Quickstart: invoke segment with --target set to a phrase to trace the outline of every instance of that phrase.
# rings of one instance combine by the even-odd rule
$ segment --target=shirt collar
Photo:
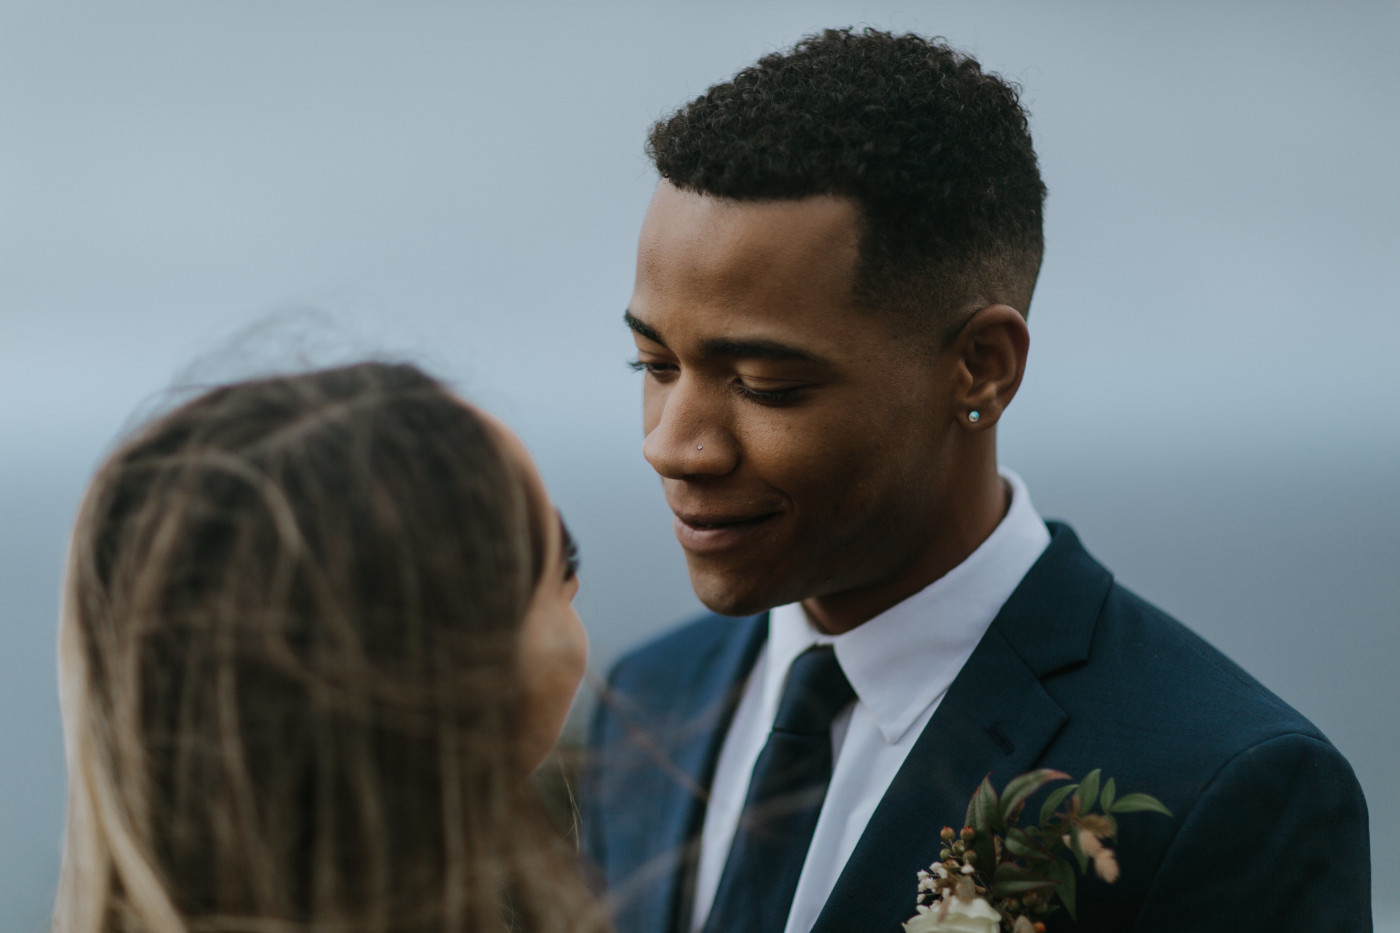
[[[774,717],[788,669],[797,656],[814,644],[831,644],[859,702],[868,709],[887,743],[897,743],[925,710],[943,696],[1014,589],[1050,542],[1049,532],[1033,505],[1024,483],[1013,471],[1000,471],[1011,491],[1010,509],[990,536],[965,560],[927,587],[849,632],[833,637],[816,629],[798,602],[771,610],[762,701],[766,722]]]

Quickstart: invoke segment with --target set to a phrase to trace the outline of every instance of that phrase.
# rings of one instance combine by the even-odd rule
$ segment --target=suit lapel
[[[813,933],[895,929],[915,912],[916,872],[937,858],[942,826],[961,827],[970,794],[988,773],[998,786],[1033,766],[1069,716],[1040,685],[1045,674],[1086,659],[1098,612],[1112,582],[1110,574],[1088,556],[1068,527],[1051,525],[1052,542],[995,619],[913,748],[870,820],[813,929]]]
[[[673,684],[675,694],[650,712],[658,725],[645,733],[665,743],[656,746],[647,789],[639,788],[634,806],[646,806],[650,814],[643,843],[648,856],[637,868],[627,887],[635,892],[636,900],[625,909],[642,920],[634,929],[667,930],[688,928],[690,893],[710,784],[723,741],[749,673],[767,637],[767,614],[739,620],[715,618],[714,626],[739,626],[701,650],[701,655],[676,665],[677,676],[687,672],[685,681]]]

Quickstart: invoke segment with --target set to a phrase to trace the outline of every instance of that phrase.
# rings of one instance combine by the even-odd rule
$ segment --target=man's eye
[[[780,389],[757,389],[740,382],[735,382],[736,391],[743,397],[760,404],[771,406],[780,406],[793,403],[798,400],[799,395],[806,386],[798,386]]]
[[[628,362],[628,366],[635,372],[644,372],[649,375],[656,376],[671,372],[675,369],[675,364],[651,361],[632,360]]]

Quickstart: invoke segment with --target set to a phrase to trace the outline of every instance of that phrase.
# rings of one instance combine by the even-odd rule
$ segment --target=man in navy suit
[[[941,43],[873,32],[829,31],[762,60],[654,126],[648,148],[662,177],[642,225],[635,290],[627,314],[644,374],[644,456],[660,475],[697,596],[715,613],[632,652],[617,665],[594,723],[582,802],[585,848],[614,901],[622,933],[895,931],[914,911],[916,872],[938,858],[944,825],[960,826],[970,793],[987,774],[999,785],[1030,768],[1051,767],[1079,776],[1100,767],[1124,788],[1158,796],[1174,814],[1122,816],[1121,880],[1080,879],[1077,926],[1064,911],[1049,917],[1050,930],[1370,930],[1367,809],[1348,764],[1312,725],[1183,626],[1115,583],[1066,526],[1042,522],[1021,479],[997,465],[996,425],[1020,385],[1029,346],[1026,318],[1042,254],[1043,185],[1016,89]]]

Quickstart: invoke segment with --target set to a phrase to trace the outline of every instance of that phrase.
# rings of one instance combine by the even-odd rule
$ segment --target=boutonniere
[[[1117,880],[1120,870],[1110,843],[1118,837],[1117,816],[1145,810],[1172,815],[1158,799],[1143,793],[1117,794],[1114,778],[1101,782],[1098,768],[1078,782],[1055,789],[1044,801],[1037,824],[1021,827],[1020,821],[1027,798],[1050,783],[1071,779],[1063,773],[1043,768],[1011,779],[999,796],[986,778],[972,795],[962,831],[943,828],[940,859],[918,874],[917,914],[903,925],[907,933],[1044,933],[1044,918],[1061,906],[1074,919],[1076,874],[1092,871],[1109,884]]]

